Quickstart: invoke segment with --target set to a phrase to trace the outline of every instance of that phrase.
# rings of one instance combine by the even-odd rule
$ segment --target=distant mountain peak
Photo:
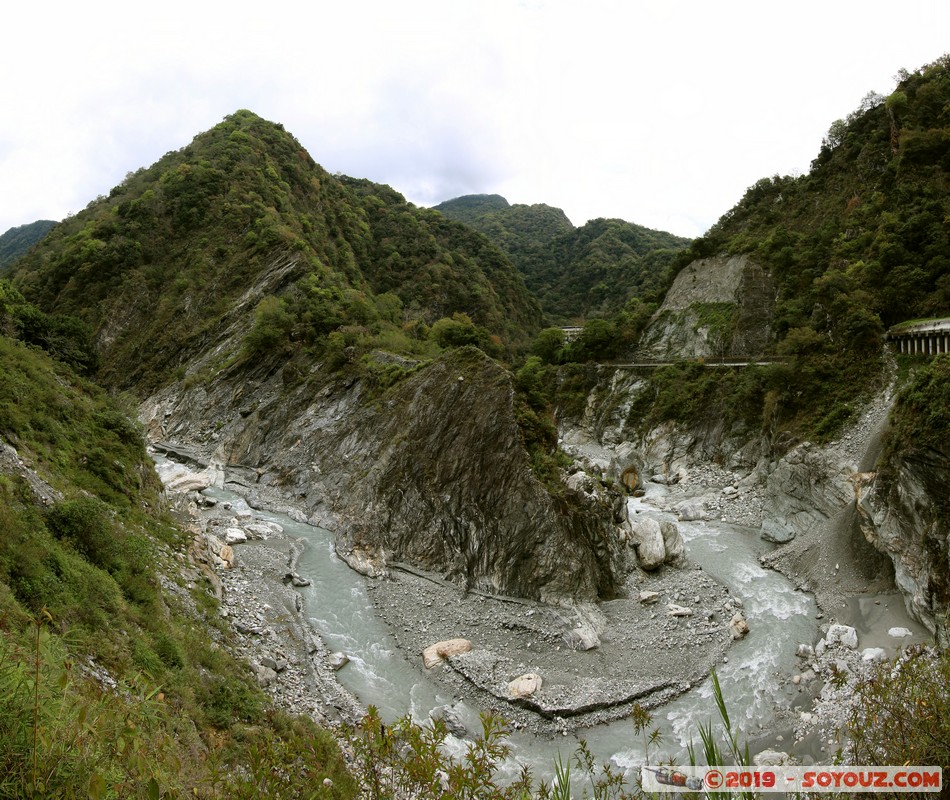
[[[551,319],[563,321],[611,312],[624,306],[631,296],[652,296],[659,291],[668,266],[677,252],[688,244],[689,240],[618,219],[597,218],[576,229],[562,209],[544,204],[510,204],[498,195],[470,195],[453,199],[434,207],[442,214],[482,232],[507,254],[522,274],[527,286],[535,295]]]
[[[57,223],[51,220],[38,220],[34,222],[21,225],[11,228],[0,236],[0,272],[26,253],[33,245],[42,240]]]

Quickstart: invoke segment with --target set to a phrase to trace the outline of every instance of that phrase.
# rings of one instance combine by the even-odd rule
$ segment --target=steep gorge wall
[[[946,491],[950,483],[950,455],[940,450],[929,448],[916,448],[882,471],[861,474],[855,482],[856,503],[861,527],[867,539],[892,560],[897,584],[905,595],[911,613],[937,635],[944,647],[950,644],[947,628],[950,611],[950,500]]]
[[[619,593],[627,567],[627,547],[620,530],[620,495],[592,498],[564,487],[553,494],[533,474],[515,417],[510,373],[471,347],[448,354],[377,397],[368,397],[360,381],[316,374],[314,379],[288,390],[279,374],[223,377],[198,388],[178,383],[142,404],[142,415],[152,437],[193,447],[219,470],[219,479],[245,492],[252,504],[283,508],[337,533],[339,553],[353,565],[370,574],[385,570],[387,562],[402,561],[442,573],[464,587],[553,601],[606,599]]]
[[[950,602],[950,507],[945,488],[950,484],[950,455],[933,449],[920,449],[878,473],[882,434],[886,430],[894,392],[893,385],[868,402],[859,420],[836,441],[822,447],[805,441],[781,453],[761,434],[721,418],[699,428],[668,424],[643,432],[627,414],[635,395],[648,389],[647,382],[630,371],[605,372],[600,385],[592,392],[582,418],[562,422],[562,438],[568,449],[581,448],[607,475],[615,480],[630,469],[646,479],[678,480],[715,463],[742,477],[741,486],[755,487],[762,500],[760,534],[777,546],[763,561],[814,591],[821,604],[839,608],[842,598],[899,588],[910,614],[945,641]]]
[[[774,283],[769,273],[746,254],[700,259],[691,263],[680,272],[644,333],[639,348],[641,357],[657,359],[728,357],[754,357],[762,354],[771,340],[771,326],[775,295]]]

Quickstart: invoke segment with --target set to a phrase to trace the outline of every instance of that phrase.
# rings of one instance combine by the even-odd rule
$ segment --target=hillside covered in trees
[[[647,427],[665,419],[696,423],[726,420],[801,437],[823,440],[832,436],[860,409],[859,400],[882,381],[884,334],[894,323],[950,314],[950,60],[947,56],[912,73],[903,71],[899,86],[888,98],[870,93],[853,113],[833,123],[807,175],[761,178],[706,234],[677,255],[669,277],[700,259],[746,254],[768,274],[773,287],[770,339],[761,341],[759,350],[784,362],[736,373],[723,372],[714,376],[689,364],[656,372],[654,402],[630,411]],[[726,327],[736,321],[726,313],[719,322]]]
[[[0,234],[0,273],[29,250],[35,244],[44,238],[51,229],[55,226],[56,222],[48,220],[40,220],[35,222],[18,226]]]
[[[45,310],[72,316],[91,326],[102,361],[101,377],[113,386],[151,388],[166,381],[203,347],[210,334],[236,322],[229,314],[240,301],[258,306],[256,339],[249,346],[270,354],[328,347],[327,335],[337,332],[331,346],[358,348],[374,337],[384,337],[390,349],[413,351],[423,347],[432,326],[445,319],[435,333],[459,343],[478,343],[491,352],[522,344],[541,323],[541,311],[506,256],[482,235],[435,212],[413,207],[392,189],[362,180],[330,176],[282,127],[241,110],[185,147],[132,174],[120,185],[59,226],[38,247],[15,265],[15,281],[26,296]]]
[[[632,298],[654,303],[660,296],[674,255],[689,243],[687,239],[617,219],[595,219],[576,229],[562,210],[545,205],[511,205],[500,195],[472,195],[449,200],[434,207],[445,216],[465,223],[484,233],[509,256],[524,277],[527,287],[535,295],[551,322],[565,324],[618,311]]]
[[[0,284],[0,555],[0,797],[233,797],[303,791],[311,782],[329,778],[325,797],[351,797],[355,787],[332,736],[309,721],[273,709],[248,666],[233,657],[224,645],[232,634],[221,621],[218,602],[203,585],[188,581],[175,554],[186,550],[192,535],[169,513],[132,406],[78,374],[74,367],[85,369],[83,328],[70,320],[47,315],[30,304],[4,279]],[[281,776],[277,766],[294,759],[298,768]]]
[[[272,711],[248,669],[219,646],[229,634],[211,595],[177,580],[174,554],[188,547],[188,534],[167,514],[135,420],[136,402],[164,387],[210,384],[228,368],[233,385],[273,379],[268,420],[254,401],[231,392],[238,426],[259,420],[262,432],[287,411],[285,390],[304,408],[313,396],[307,378],[322,369],[324,398],[364,381],[366,406],[385,416],[388,389],[444,350],[474,346],[517,367],[512,375],[490,363],[513,407],[533,468],[565,506],[553,407],[581,414],[598,370],[564,361],[604,361],[632,347],[678,271],[698,259],[739,253],[755,259],[774,281],[771,337],[761,347],[776,363],[729,371],[687,362],[656,370],[624,413],[643,430],[671,420],[699,433],[726,429],[765,441],[776,457],[804,438],[827,442],[884,381],[884,336],[889,325],[950,312],[950,57],[904,76],[890,97],[869,95],[854,113],[834,123],[808,174],[761,179],[704,237],[692,242],[617,220],[596,220],[576,229],[558,208],[511,205],[498,195],[455,199],[434,210],[416,209],[392,188],[324,172],[284,128],[241,110],[53,228],[0,282],[0,648],[1,795],[109,796],[134,786],[138,796],[299,796],[330,778],[326,796],[355,796],[357,789],[329,735],[306,721]],[[897,402],[882,472],[900,470],[902,457],[923,453],[930,465],[947,460],[947,359],[920,366],[899,358],[903,371],[917,370]],[[551,323],[594,318],[572,348],[555,329],[540,330],[545,313]],[[928,534],[945,566],[946,501]],[[103,691],[103,675],[115,677],[122,691]],[[239,351],[214,351],[224,340],[241,342]],[[193,370],[197,358],[213,362],[213,370]],[[465,377],[446,368],[450,389]],[[906,740],[887,756],[902,761]],[[488,361],[471,348],[460,356]]]

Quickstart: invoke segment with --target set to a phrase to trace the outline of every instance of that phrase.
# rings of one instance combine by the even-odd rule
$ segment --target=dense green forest
[[[545,205],[511,205],[499,195],[472,195],[447,201],[434,208],[448,217],[465,223],[484,233],[510,257],[553,324],[576,323],[590,317],[602,317],[621,310],[632,298],[654,304],[661,296],[674,255],[689,244],[689,240],[618,219],[597,219],[575,229],[562,210]]]
[[[15,229],[10,282],[0,280],[0,442],[4,464],[0,479],[0,796],[304,796],[325,775],[334,783],[321,796],[353,796],[356,787],[330,737],[310,723],[271,711],[246,668],[206,640],[228,636],[213,597],[201,589],[162,590],[161,580],[177,581],[172,552],[185,546],[187,536],[166,512],[133,415],[139,398],[184,375],[192,360],[231,335],[241,345],[226,356],[232,365],[284,370],[288,381],[315,365],[357,369],[378,386],[399,379],[407,370],[373,362],[376,350],[401,353],[420,363],[446,348],[474,345],[513,364],[526,440],[556,454],[552,408],[577,415],[599,373],[585,364],[628,354],[677,272],[696,258],[746,253],[766,268],[776,284],[773,335],[762,347],[777,363],[740,370],[712,370],[686,362],[654,371],[629,409],[630,420],[645,429],[669,420],[692,425],[724,422],[767,437],[777,453],[802,438],[831,439],[883,380],[886,328],[909,319],[950,314],[950,56],[910,73],[888,97],[869,95],[851,115],[834,122],[807,175],[763,178],[702,237],[692,243],[617,220],[595,220],[576,230],[558,208],[510,205],[498,195],[456,199],[435,210],[417,209],[390,187],[326,173],[284,128],[241,110],[48,231]],[[948,361],[944,356],[923,367],[901,357],[897,366],[913,372],[896,404],[889,458],[918,448],[946,451]],[[925,679],[908,671],[867,690],[888,695],[897,710]],[[930,758],[908,735],[873,758]],[[584,334],[570,345],[556,328],[540,329],[548,323],[587,319]],[[921,713],[918,738],[946,742],[941,722]],[[946,660],[936,686],[925,689],[945,706]],[[869,740],[887,727],[858,722]],[[103,690],[101,675],[112,675],[121,691]],[[389,754],[396,761],[407,753],[398,741]]]
[[[40,220],[35,222],[14,227],[0,235],[0,275],[10,265],[24,254],[35,244],[44,238],[57,222],[46,220]]]
[[[771,340],[761,342],[761,351],[784,361],[767,366],[712,373],[689,363],[658,370],[650,377],[652,389],[631,411],[631,421],[645,429],[668,419],[701,426],[720,420],[764,432],[786,447],[801,437],[827,441],[860,409],[860,401],[883,380],[883,345],[887,328],[905,320],[950,315],[950,56],[912,72],[903,72],[898,88],[888,97],[869,94],[852,114],[833,123],[808,174],[760,179],[706,234],[678,253],[661,289],[665,291],[676,272],[694,260],[718,255],[747,254],[768,271],[776,286]],[[570,357],[569,351],[550,346],[557,334],[546,330],[534,350],[552,364]],[[644,308],[631,306],[604,321],[616,331],[631,330],[631,314]],[[644,325],[632,324],[634,334]]]
[[[233,323],[233,310],[243,302],[263,303],[257,345],[278,357],[290,349],[320,353],[330,332],[342,332],[348,347],[381,336],[390,349],[414,349],[425,343],[431,326],[444,319],[443,327],[459,327],[464,338],[498,351],[524,344],[541,323],[541,311],[505,255],[479,234],[432,211],[415,208],[389,187],[328,175],[283,127],[241,110],[182,149],[131,175],[113,190],[55,228],[39,246],[15,265],[15,280],[22,293],[46,311],[76,316],[92,328],[102,360],[100,378],[110,385],[148,390],[168,381],[216,335]]]

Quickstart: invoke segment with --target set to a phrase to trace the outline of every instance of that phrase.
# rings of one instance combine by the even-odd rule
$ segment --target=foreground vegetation
[[[0,462],[0,731],[0,797],[352,797],[356,788],[332,736],[311,723],[270,709],[248,666],[231,658],[215,598],[205,587],[186,588],[174,553],[186,550],[189,536],[162,511],[161,488],[130,410],[37,346],[0,335],[0,443],[5,449]],[[0,327],[22,332],[21,320],[35,317],[17,298],[0,311]],[[49,351],[58,351],[61,341],[46,341]]]
[[[422,728],[405,718],[389,726],[384,724],[373,708],[351,740],[363,778],[363,791],[370,800],[411,797],[421,800],[453,800],[457,798],[494,798],[498,800],[569,800],[576,797],[597,800],[629,800],[646,796],[637,771],[629,778],[608,763],[599,764],[582,739],[573,755],[556,759],[551,780],[536,780],[524,766],[515,778],[499,779],[502,765],[511,776],[511,750],[503,721],[484,714],[482,734],[467,745],[464,755],[454,760],[443,747],[449,733],[441,720]],[[950,654],[937,655],[927,648],[914,648],[902,654],[894,663],[879,663],[867,680],[859,683],[842,736],[845,744],[838,754],[838,763],[877,766],[900,765],[945,765],[950,763],[950,694],[945,690],[950,674]],[[731,721],[714,671],[713,675],[713,703],[708,721],[699,725],[687,750],[689,765],[754,767],[750,751]],[[631,742],[641,742],[649,766],[677,766],[659,755],[664,744],[649,712],[636,706],[631,715]],[[713,800],[762,798],[772,796],[751,790],[738,793],[706,791],[703,795]],[[825,793],[826,797],[850,797],[848,793]],[[902,797],[884,793],[882,797]]]

